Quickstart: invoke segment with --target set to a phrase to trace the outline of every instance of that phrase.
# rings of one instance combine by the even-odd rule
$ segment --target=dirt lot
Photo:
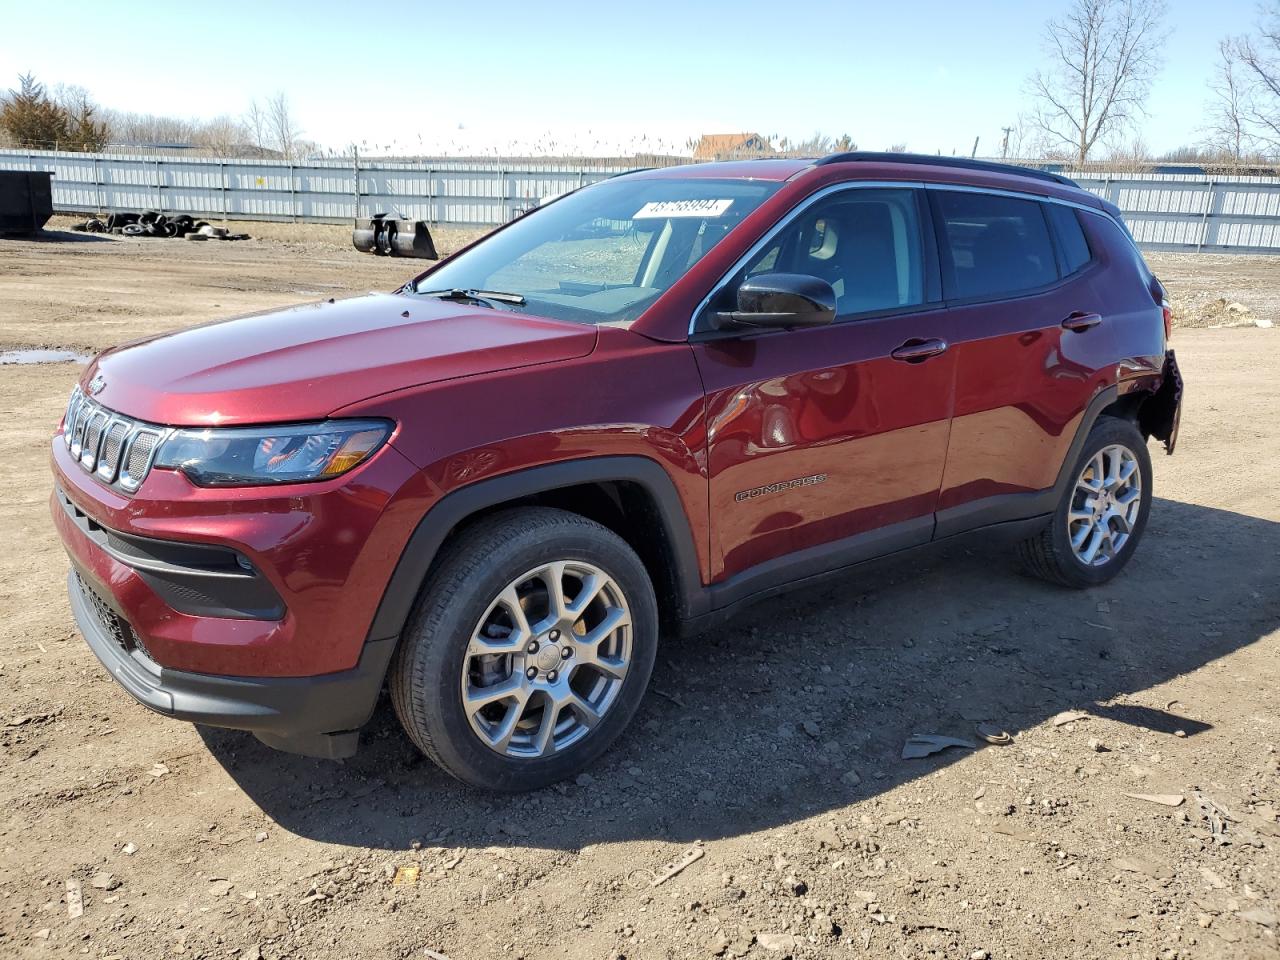
[[[336,764],[279,755],[246,736],[164,720],[136,705],[107,677],[75,631],[64,596],[65,559],[47,516],[47,442],[79,366],[0,366],[0,531],[8,545],[0,564],[0,956],[123,958],[625,958],[886,956],[906,958],[1277,957],[1280,931],[1280,423],[1280,329],[1180,329],[1174,337],[1189,385],[1179,455],[1156,459],[1157,499],[1145,542],[1127,572],[1110,586],[1082,595],[1021,578],[1004,551],[973,549],[894,561],[832,587],[757,606],[727,628],[662,650],[651,691],[632,730],[587,777],[528,796],[496,798],[460,788],[418,757],[382,706],[356,759]],[[37,243],[0,240],[0,346],[96,349],[150,332],[300,300],[396,286],[414,266],[354,254],[337,231],[305,230],[301,239],[214,243],[88,239]],[[1280,319],[1280,262],[1256,258],[1155,257],[1186,324],[1208,324],[1204,304],[1242,302],[1257,320]],[[1014,743],[902,761],[902,743],[917,731],[972,738],[981,721],[1013,734]],[[656,888],[651,878],[691,847],[703,856]],[[1176,807],[1131,795],[1173,796]]]

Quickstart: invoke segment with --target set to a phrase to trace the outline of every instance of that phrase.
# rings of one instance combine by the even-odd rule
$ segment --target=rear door
[[[1106,310],[1096,282],[1100,266],[1081,229],[1078,210],[1068,204],[1027,196],[931,185],[928,191],[933,208],[956,375],[955,405],[940,496],[936,536],[943,537],[973,526],[1042,514],[1082,413],[1099,386],[1110,381],[1107,365],[1115,350]]]
[[[929,541],[945,457],[952,385],[952,359],[945,349],[935,253],[923,188],[908,186],[889,188],[844,187],[814,198],[760,242],[696,317],[692,345],[707,393],[707,467],[710,485],[713,580],[730,581],[719,602],[881,552]],[[747,277],[774,272],[809,274],[830,281],[837,295],[837,321],[828,327],[757,333],[714,334],[707,319],[713,311],[733,309],[737,286]]]

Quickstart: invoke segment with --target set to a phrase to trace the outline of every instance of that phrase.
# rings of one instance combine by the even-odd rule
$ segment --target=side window
[[[828,281],[836,292],[838,315],[845,316],[897,309],[924,303],[924,263],[916,191],[893,189],[853,189],[828,196],[800,214],[757,254],[740,273],[737,281],[763,273],[784,272],[815,276]]]
[[[1092,254],[1075,210],[1063,204],[1048,203],[1043,206],[1053,229],[1058,248],[1061,269],[1064,276],[1077,272],[1091,261]]]
[[[949,274],[947,296],[960,299],[1008,296],[1054,283],[1059,275],[1044,213],[1040,202],[989,194],[939,190],[934,193],[938,203],[944,273]]]

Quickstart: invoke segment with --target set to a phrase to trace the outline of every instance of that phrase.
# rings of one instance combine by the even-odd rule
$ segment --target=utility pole
[[[975,137],[975,139],[971,154],[971,158],[976,158],[977,153],[979,144],[980,137]]]
[[[1014,129],[1012,126],[1007,126],[1002,128],[1003,132],[1002,151],[1001,155],[1003,159],[1007,159],[1008,155],[1009,138]]]

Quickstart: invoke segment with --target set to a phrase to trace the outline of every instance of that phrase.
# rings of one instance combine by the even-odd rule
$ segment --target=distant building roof
[[[693,156],[695,160],[707,160],[730,159],[735,157],[772,154],[774,152],[767,139],[754,132],[721,134],[704,134],[695,147]]]

